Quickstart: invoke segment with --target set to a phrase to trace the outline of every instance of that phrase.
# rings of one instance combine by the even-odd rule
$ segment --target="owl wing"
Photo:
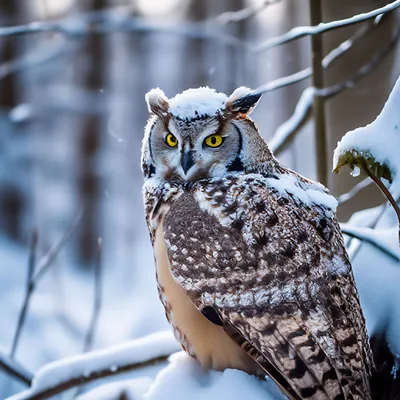
[[[372,364],[365,326],[351,269],[336,219],[331,211],[318,206],[307,206],[288,193],[284,194],[267,186],[263,180],[245,176],[222,179],[211,184],[197,183],[179,197],[165,217],[163,230],[172,274],[200,311],[212,310],[220,317],[226,332],[238,345],[242,346],[293,399],[370,399],[369,376]]]

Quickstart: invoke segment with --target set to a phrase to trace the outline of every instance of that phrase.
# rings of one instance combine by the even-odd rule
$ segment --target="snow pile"
[[[173,115],[184,120],[188,120],[206,116],[213,116],[217,115],[225,108],[225,104],[228,98],[225,94],[216,92],[215,90],[208,87],[202,87],[195,89],[190,89],[186,90],[169,100],[169,112]]]
[[[400,77],[396,83],[380,115],[370,124],[364,127],[358,128],[347,133],[338,144],[335,150],[333,164],[336,172],[344,165],[348,165],[352,168],[365,162],[368,163],[373,172],[378,176],[389,180],[393,180],[392,190],[395,197],[400,194],[400,181],[399,177],[400,167],[400,159],[399,155],[400,143]]]
[[[232,400],[260,400],[278,400],[286,398],[278,390],[275,384],[270,380],[264,381],[237,370],[226,370],[222,372],[204,370],[197,362],[182,352],[171,356],[169,365],[158,374],[153,382],[140,378],[132,380],[128,383],[127,381],[118,384],[114,383],[105,385],[79,397],[78,400],[114,400],[123,392],[127,395],[128,399],[141,400],[162,400],[166,399],[183,400],[189,399],[194,400],[218,400],[228,398]]]

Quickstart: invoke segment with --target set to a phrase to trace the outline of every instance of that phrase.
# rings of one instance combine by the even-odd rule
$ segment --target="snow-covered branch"
[[[273,153],[278,154],[284,150],[288,144],[292,141],[303,125],[307,122],[312,106],[314,96],[317,95],[326,98],[331,98],[339,94],[348,89],[350,89],[361,79],[372,72],[385,58],[394,48],[400,37],[400,27],[398,27],[395,32],[391,40],[384,47],[374,54],[368,63],[362,66],[351,76],[342,82],[323,89],[317,89],[310,87],[304,90],[295,108],[294,114],[278,128],[269,143],[271,149]]]
[[[265,0],[260,4],[251,6],[237,11],[233,11],[225,12],[219,15],[217,19],[220,23],[225,24],[244,21],[254,17],[271,5],[281,2],[283,0]]]
[[[9,398],[8,400],[42,400],[66,391],[74,387],[110,376],[148,367],[152,365],[166,361],[170,355],[181,350],[180,346],[170,331],[166,331],[150,335],[139,339],[106,349],[91,352],[51,363],[40,369],[33,381],[32,388]]]
[[[400,179],[399,175],[400,167],[400,159],[398,153],[400,146],[400,116],[399,112],[400,102],[400,77],[396,83],[382,111],[376,119],[370,124],[365,127],[356,129],[347,133],[338,144],[335,150],[333,164],[335,173],[339,171],[345,164],[358,174],[360,168],[378,185],[393,207],[397,215],[400,225],[400,209],[394,197],[399,197],[400,193]],[[389,191],[381,179],[384,179],[392,183],[391,188],[393,194]]]
[[[379,240],[376,230],[370,228],[353,226],[353,225],[345,223],[340,223],[342,233],[351,237],[365,242],[373,246],[387,256],[400,263],[400,251],[397,249],[395,250],[390,247],[385,240]]]
[[[338,204],[341,205],[349,201],[355,197],[358,193],[367,187],[371,185],[372,181],[370,179],[366,178],[361,181],[354,186],[350,191],[341,195],[337,198]]]
[[[349,18],[325,23],[321,23],[316,26],[310,26],[296,27],[284,34],[267,40],[253,48],[253,51],[258,52],[264,51],[269,49],[292,41],[301,38],[308,36],[316,35],[346,26],[352,25],[371,19],[375,18],[380,15],[393,11],[400,6],[400,0],[396,0],[383,7],[372,10],[371,12],[359,14]]]

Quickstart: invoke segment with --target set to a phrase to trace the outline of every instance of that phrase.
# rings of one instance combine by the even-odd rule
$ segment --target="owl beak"
[[[191,150],[187,150],[182,153],[181,162],[182,168],[185,174],[186,175],[189,170],[194,164],[193,151]]]

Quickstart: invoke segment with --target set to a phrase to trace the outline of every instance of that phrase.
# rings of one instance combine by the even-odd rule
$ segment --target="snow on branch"
[[[271,5],[281,2],[283,0],[264,0],[261,4],[252,6],[236,11],[231,11],[220,14],[217,18],[218,21],[223,24],[234,23],[244,21],[254,17],[255,16]]]
[[[373,229],[366,227],[360,227],[354,226],[350,224],[345,223],[341,223],[340,225],[342,233],[353,238],[360,240],[369,244],[389,257],[395,261],[400,263],[400,249],[392,249],[386,240],[380,240],[379,230]]]
[[[273,153],[278,154],[283,151],[286,147],[293,139],[300,129],[307,121],[312,107],[313,99],[315,95],[327,98],[331,98],[354,86],[358,81],[378,67],[385,58],[394,48],[400,37],[400,25],[396,30],[391,40],[385,46],[372,56],[369,62],[362,66],[351,76],[344,81],[326,88],[321,89],[317,89],[310,87],[304,90],[295,108],[294,114],[278,128],[269,143],[271,149]]]
[[[370,179],[366,178],[361,181],[354,186],[350,191],[345,193],[341,195],[337,198],[338,204],[341,205],[349,201],[355,197],[361,191],[370,185],[371,185],[372,181]]]
[[[7,400],[34,400],[45,399],[66,391],[74,387],[103,378],[122,373],[150,366],[167,360],[170,355],[181,350],[180,346],[170,331],[156,333],[142,338],[106,349],[99,350],[61,360],[48,364],[39,370],[35,377],[31,388],[25,391],[11,397]]]
[[[321,23],[315,26],[310,26],[296,27],[284,34],[267,40],[253,48],[254,51],[259,52],[281,45],[300,38],[319,34],[343,27],[356,24],[376,17],[394,10],[400,6],[400,0],[396,0],[383,7],[375,9],[367,13],[359,14],[349,18],[334,21],[326,23]]]
[[[392,205],[395,210],[400,224],[400,209],[392,194],[383,183],[381,179],[384,179],[391,183],[391,189],[395,197],[400,196],[400,159],[399,155],[400,143],[400,77],[399,77],[382,111],[376,119],[370,124],[364,127],[358,128],[347,133],[338,144],[337,148],[335,149],[333,162],[334,172],[338,172],[345,165],[349,166],[352,170],[357,175],[361,169],[377,184]]]

